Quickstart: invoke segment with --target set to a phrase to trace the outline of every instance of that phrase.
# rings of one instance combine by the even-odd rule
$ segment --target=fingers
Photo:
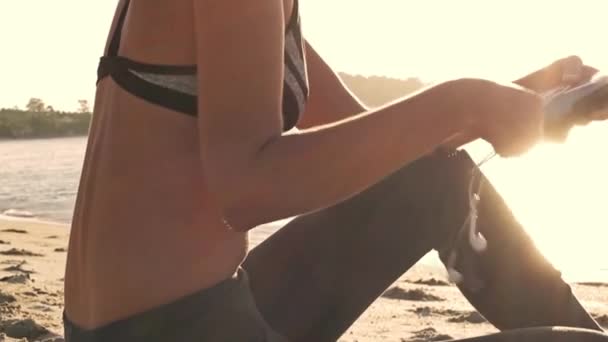
[[[580,57],[574,55],[559,60],[556,62],[559,66],[555,68],[555,71],[561,73],[561,84],[567,86],[575,87],[590,81],[592,78],[599,70],[590,66],[585,65]]]
[[[592,113],[587,117],[592,121],[603,121],[608,119],[608,110],[605,110],[601,111],[597,111]]]
[[[552,90],[559,87],[575,87],[587,82],[599,71],[595,68],[585,65],[580,57],[575,55],[571,55],[560,59],[543,68],[524,77],[514,82],[515,83],[537,92],[544,92]]]
[[[577,56],[573,55],[558,60],[554,62],[542,69],[537,73],[533,74],[535,79],[534,81],[538,85],[532,88],[536,90],[547,90],[562,86],[580,82],[581,75],[583,67],[584,66],[581,58]]]
[[[599,71],[599,70],[595,68],[590,66],[584,65],[582,70],[581,73],[581,77],[584,81],[583,83],[590,81]]]
[[[565,85],[575,84],[581,81],[583,67],[583,63],[579,56],[571,56],[566,58],[559,61],[560,65],[558,69],[560,73],[561,83]]]

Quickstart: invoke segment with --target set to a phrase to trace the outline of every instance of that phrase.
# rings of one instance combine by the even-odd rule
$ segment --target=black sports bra
[[[151,103],[191,116],[197,116],[197,65],[160,65],[143,63],[118,55],[122,30],[131,0],[128,0],[120,15],[118,23],[109,45],[108,55],[101,57],[98,69],[98,76],[97,83],[107,76],[111,77],[117,84],[128,92]],[[294,0],[294,9],[286,28],[284,72],[283,111],[284,130],[288,130],[294,127],[305,107],[309,93],[305,62],[304,47],[298,5],[298,0]]]

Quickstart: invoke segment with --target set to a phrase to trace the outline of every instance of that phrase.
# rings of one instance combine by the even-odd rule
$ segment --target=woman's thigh
[[[243,266],[249,273],[253,292],[260,311],[273,328],[295,341],[335,341],[385,289],[429,251],[437,246],[442,217],[441,212],[448,199],[445,193],[445,184],[451,180],[445,177],[445,171],[451,161],[443,157],[429,156],[407,166],[359,194],[334,206],[296,218],[251,251]]]

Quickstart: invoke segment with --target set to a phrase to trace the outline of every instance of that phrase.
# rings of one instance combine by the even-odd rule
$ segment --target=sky
[[[589,64],[608,71],[608,48],[603,45],[606,41],[606,17],[608,1],[603,0],[355,0],[300,0],[304,34],[335,70],[357,74],[399,77],[419,77],[426,81],[434,82],[460,76],[483,77],[504,81],[511,80],[561,57],[576,53]],[[608,165],[603,158],[608,140],[608,124],[596,124],[574,130],[566,145],[542,144],[521,158],[494,159],[483,167],[520,221],[525,225],[541,250],[557,265],[584,271],[588,268],[605,271],[604,276],[608,279],[608,261],[605,245],[608,241],[608,218],[604,216],[608,185]],[[77,108],[77,99],[93,99],[97,62],[102,51],[117,0],[6,0],[0,2],[0,43],[2,47],[0,70],[0,107],[24,106],[30,97],[39,97],[57,109],[69,110]],[[478,142],[469,147],[478,160],[492,148]]]
[[[305,35],[335,70],[367,75],[374,74],[405,78],[415,76],[431,82],[459,76],[480,76],[504,80],[509,80],[560,57],[572,54],[579,54],[591,63],[608,67],[608,50],[601,44],[605,40],[603,22],[607,5],[606,0],[551,1],[539,0],[300,0]],[[103,49],[117,0],[20,0],[0,2],[0,42],[2,49],[0,107],[24,106],[30,97],[40,97],[55,108],[68,110],[76,108],[78,99],[93,99],[97,61]]]

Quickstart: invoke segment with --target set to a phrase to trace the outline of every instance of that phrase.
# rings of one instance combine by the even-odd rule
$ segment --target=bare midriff
[[[89,139],[71,231],[65,286],[67,315],[74,323],[86,327],[94,327],[147,310],[185,295],[213,286],[235,273],[247,250],[246,234],[234,232],[226,228],[205,189],[203,168],[200,162],[196,119],[149,105],[118,88],[111,79],[105,79],[99,86],[99,94]]]

